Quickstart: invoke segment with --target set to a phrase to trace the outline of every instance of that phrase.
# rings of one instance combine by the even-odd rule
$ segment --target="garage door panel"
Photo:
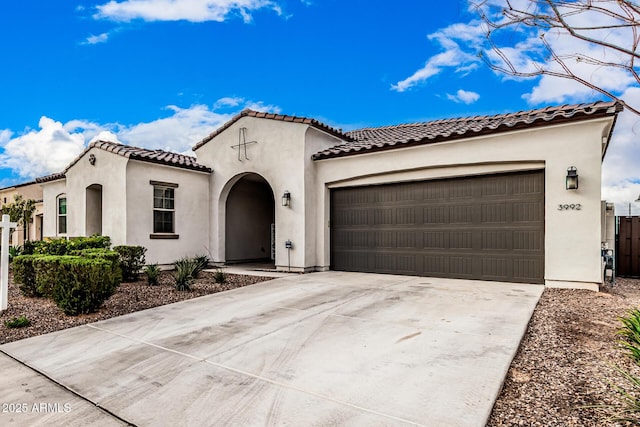
[[[452,206],[448,209],[450,210],[449,217],[449,223],[454,224],[472,224],[474,220],[474,205],[458,205],[456,206]]]
[[[535,223],[539,224],[544,222],[544,206],[541,207],[539,201],[524,201],[526,202],[513,203],[513,222],[526,222]]]
[[[499,250],[508,251],[513,249],[513,235],[512,231],[502,230],[490,230],[486,231],[481,231],[481,250],[492,250],[494,251]]]
[[[339,189],[331,190],[331,267],[338,270],[366,271],[401,274],[539,283],[543,282],[544,270],[544,172],[538,171],[473,177]]]
[[[514,269],[513,276],[517,281],[537,283],[539,271],[543,270],[544,260],[542,257],[530,258],[515,258],[513,264]]]
[[[450,223],[449,215],[450,211],[448,206],[428,206],[423,208],[423,224],[446,224]]]
[[[513,232],[513,251],[526,251],[536,253],[542,252],[544,249],[544,234],[538,230],[518,230]]]

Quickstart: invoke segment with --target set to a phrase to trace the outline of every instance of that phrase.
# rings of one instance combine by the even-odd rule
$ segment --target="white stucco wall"
[[[52,238],[59,237],[57,234],[57,197],[62,194],[66,194],[66,180],[64,179],[48,182],[42,184],[43,196],[42,210],[43,218],[42,230],[43,238]]]
[[[225,260],[225,250],[226,200],[232,185],[246,173],[257,173],[269,183],[275,196],[276,266],[283,268],[288,266],[287,252],[284,241],[292,240],[291,261],[292,269],[298,270],[313,266],[315,261],[315,245],[308,246],[305,240],[305,210],[309,210],[310,206],[305,206],[305,185],[309,184],[305,177],[305,166],[309,167],[310,152],[319,144],[312,138],[308,148],[304,147],[308,125],[274,120],[243,117],[203,146],[196,150],[199,162],[213,168],[211,179],[211,235],[210,244],[215,260],[220,262]],[[238,161],[238,149],[231,146],[239,144],[239,131],[242,127],[246,128],[246,140],[258,142],[247,146],[248,160],[244,158],[244,150]],[[286,189],[291,195],[291,207],[281,206],[281,198]]]
[[[126,197],[122,194],[120,199],[126,200],[127,212],[126,222],[127,236],[126,245],[142,245],[147,248],[146,263],[171,264],[180,257],[208,254],[209,242],[209,173],[195,171],[152,163],[130,160],[126,168]],[[166,182],[179,185],[174,191],[175,203],[175,233],[178,239],[165,239],[151,238],[153,231],[153,186],[150,181]]]
[[[87,236],[87,187],[96,184],[102,186],[102,234],[110,237],[113,245],[127,244],[127,228],[126,219],[127,215],[126,202],[124,196],[127,190],[126,173],[127,158],[96,148],[92,148],[65,172],[68,216],[67,223],[69,237]],[[89,161],[89,157],[92,153],[96,159],[94,166]],[[89,203],[89,210],[93,205]]]
[[[314,128],[309,127],[306,133],[304,160],[305,172],[304,178],[305,186],[305,252],[304,265],[307,270],[324,270],[323,265],[318,263],[319,260],[317,256],[318,241],[324,238],[324,234],[318,233],[322,226],[316,222],[322,219],[318,215],[318,210],[323,208],[318,203],[317,191],[318,187],[318,180],[316,162],[312,159],[312,155],[343,142]]]
[[[449,142],[316,161],[317,232],[316,265],[329,268],[329,188],[399,181],[406,181],[522,170],[545,169],[545,284],[549,286],[563,286],[595,288],[601,281],[600,247],[601,241],[601,218],[600,199],[602,139],[609,131],[613,119],[606,118],[505,133]],[[569,166],[576,166],[579,174],[579,190],[565,190],[566,172]],[[557,210],[560,204],[581,204],[582,210]]]

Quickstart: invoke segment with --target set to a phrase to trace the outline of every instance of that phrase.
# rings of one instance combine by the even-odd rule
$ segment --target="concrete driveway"
[[[10,387],[12,400],[30,405],[49,398],[61,404],[71,402],[69,411],[54,413],[0,414],[0,425],[10,422],[49,425],[88,425],[109,411],[115,424],[123,421],[142,426],[216,426],[309,425],[384,426],[389,425],[484,426],[543,286],[340,272],[327,272],[281,278],[244,288],[199,298],[0,346],[0,350],[50,378],[69,390],[50,384],[56,396],[27,392],[31,384],[25,380],[2,381],[2,388]],[[92,418],[81,418],[87,402],[105,409]]]

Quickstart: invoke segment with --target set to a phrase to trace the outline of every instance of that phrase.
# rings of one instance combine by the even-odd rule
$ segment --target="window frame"
[[[56,235],[62,236],[66,236],[68,233],[68,200],[67,196],[64,192],[56,197]],[[64,231],[61,232],[60,221],[64,217]],[[64,200],[64,213],[60,213],[61,203],[62,200]]]
[[[151,180],[150,184],[152,187],[152,222],[151,227],[153,231],[150,235],[150,239],[176,239],[180,237],[176,232],[176,208],[175,203],[176,197],[176,193],[175,189],[179,187],[178,184]],[[167,212],[171,213],[171,231],[161,230],[156,227],[156,214],[161,212]],[[156,206],[158,198],[156,195],[156,190],[162,190],[163,193],[160,199],[162,206]],[[171,198],[167,197],[167,190],[171,190]]]

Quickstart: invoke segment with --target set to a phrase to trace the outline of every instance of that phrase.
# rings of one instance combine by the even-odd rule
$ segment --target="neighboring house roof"
[[[404,124],[355,130],[347,133],[352,141],[329,148],[312,155],[314,160],[345,156],[433,143],[528,128],[615,115],[624,109],[622,104],[614,101],[610,102],[601,101],[588,104],[566,105],[491,116],[479,116],[464,118],[447,119],[421,123]]]
[[[345,141],[352,141],[351,137],[344,133],[340,129],[336,129],[325,124],[315,119],[310,118],[287,115],[254,111],[255,110],[245,109],[212,133],[196,144],[193,148],[193,151],[201,147],[218,135],[227,129],[242,117],[251,117],[275,120],[286,122],[306,124]]]
[[[0,188],[0,191],[10,190],[22,187],[31,185],[36,184],[36,183],[35,179],[34,181],[25,182],[2,188]]]
[[[212,169],[197,162],[195,157],[162,150],[158,149],[154,150],[131,146],[108,141],[94,141],[84,151],[69,164],[63,172],[50,175],[44,177],[36,178],[36,182],[43,183],[65,178],[66,172],[74,165],[92,148],[98,148],[130,159],[182,168],[192,170],[211,173]]]

